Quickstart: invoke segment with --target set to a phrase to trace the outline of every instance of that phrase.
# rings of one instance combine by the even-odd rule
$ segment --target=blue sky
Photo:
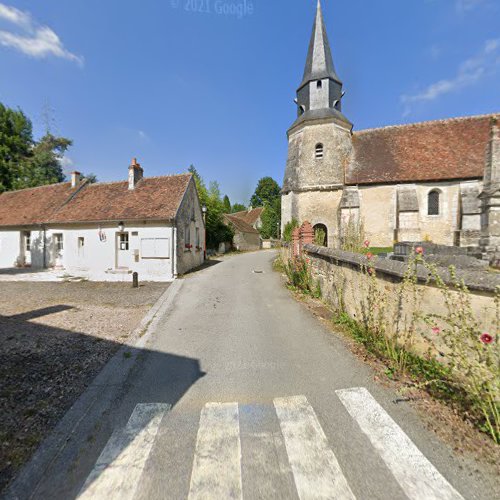
[[[33,120],[37,136],[43,131],[45,110],[49,109],[53,131],[75,140],[67,158],[67,167],[95,173],[101,181],[125,179],[130,158],[137,156],[148,176],[183,172],[193,162],[207,181],[216,179],[232,201],[247,202],[259,178],[268,174],[282,182],[287,151],[286,131],[295,118],[294,93],[301,80],[317,0],[70,0],[46,0],[39,2],[20,0],[0,0],[0,103],[23,109]],[[500,111],[500,0],[323,0],[324,13],[337,71],[344,83],[346,92],[342,108],[357,130],[394,124]],[[243,16],[224,12],[231,4],[245,4]]]

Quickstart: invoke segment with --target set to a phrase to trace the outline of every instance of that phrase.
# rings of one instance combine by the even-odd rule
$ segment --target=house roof
[[[236,230],[240,232],[247,233],[259,234],[259,232],[251,225],[244,220],[236,216],[236,214],[225,214],[224,217],[227,223],[231,224],[234,228]]]
[[[484,174],[484,167],[490,141],[493,120],[500,117],[494,114],[472,117],[460,118],[381,128],[357,132],[353,134],[354,157],[346,172],[346,184],[362,184],[391,183],[481,178]]]
[[[71,195],[75,190],[71,188],[71,183],[61,183],[20,190],[7,192],[0,194],[0,226],[32,225],[45,222]]]
[[[83,189],[68,203],[52,215],[50,222],[85,222],[113,220],[163,219],[168,220],[174,219],[191,178],[191,174],[144,178],[139,181],[134,190],[129,190],[127,181],[119,182],[91,184]]]
[[[249,210],[245,211],[237,212],[229,215],[236,217],[253,226],[261,216],[264,210],[264,207],[259,207],[257,208],[253,208]]]
[[[175,217],[192,176],[188,174],[145,178],[138,182],[134,190],[128,190],[128,181],[107,183],[85,184],[76,189],[72,189],[70,183],[65,183],[5,193],[0,195],[0,226],[27,225],[45,223],[58,223],[131,220],[151,219],[170,220]]]

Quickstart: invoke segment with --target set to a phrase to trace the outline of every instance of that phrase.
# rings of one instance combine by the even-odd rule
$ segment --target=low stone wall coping
[[[376,270],[376,272],[401,279],[403,279],[408,267],[408,263],[388,259],[375,257],[370,262],[364,255],[331,248],[321,247],[310,244],[304,245],[305,252],[312,256],[318,256],[335,264],[345,263],[360,268],[361,265],[368,265]],[[481,292],[494,293],[500,285],[500,274],[483,271],[475,271],[456,269],[456,276],[461,280],[463,280],[468,289]],[[417,263],[417,277],[420,282],[428,282],[430,274],[424,265]],[[454,283],[449,269],[444,267],[438,267],[438,273],[447,285],[454,285]]]

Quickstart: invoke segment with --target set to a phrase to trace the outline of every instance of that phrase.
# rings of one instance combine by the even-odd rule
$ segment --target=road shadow
[[[162,378],[158,382],[165,389],[160,392],[163,400],[154,402],[174,406],[179,400],[203,375],[198,360],[143,348],[125,347],[120,343],[82,333],[49,326],[32,321],[47,315],[71,309],[68,305],[61,304],[10,316],[0,316],[0,413],[2,420],[0,431],[0,497],[6,494],[8,498],[25,497],[16,490],[18,483],[22,489],[32,480],[24,473],[30,468],[21,469],[30,459],[39,446],[43,447],[54,435],[53,431],[64,416],[87,388],[111,387],[116,381],[106,380],[100,385],[93,384],[95,378],[111,359],[123,364],[131,363],[129,377],[137,365],[159,363],[162,368]],[[111,423],[106,427],[107,415],[103,415],[101,438],[103,442],[108,440],[113,430]],[[125,439],[115,451],[117,457],[129,444]],[[86,425],[91,425],[83,419],[76,432],[87,432]],[[75,483],[71,491],[78,491],[82,483]],[[25,476],[22,480],[14,481],[16,475]],[[41,474],[48,472],[49,465]]]
[[[221,263],[223,261],[215,258],[209,258],[209,259],[205,261],[202,265],[190,270],[190,271],[186,272],[183,276],[189,276],[195,274],[204,270],[215,266]]]

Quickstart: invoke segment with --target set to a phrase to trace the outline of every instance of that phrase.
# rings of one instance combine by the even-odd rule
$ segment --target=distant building
[[[258,208],[256,209],[251,209],[247,211],[224,215],[224,222],[232,228],[234,232],[234,235],[232,245],[236,250],[243,251],[247,251],[260,250],[262,243],[259,231],[262,224],[260,219],[263,209],[264,208]]]
[[[373,246],[390,247],[396,241],[418,241],[429,239],[436,243],[461,246],[480,246],[485,253],[493,253],[500,248],[500,114],[453,119],[353,132],[353,125],[342,112],[343,85],[335,70],[319,1],[303,78],[297,93],[298,117],[288,131],[289,149],[282,193],[282,228],[295,217],[301,224],[306,220],[325,232],[327,246],[338,246],[346,232],[348,224],[363,222],[367,237]]]
[[[62,183],[0,194],[0,267],[31,267],[36,269],[55,268],[85,276],[95,280],[125,280],[130,273],[137,271],[141,280],[168,281],[203,263],[205,234],[202,212],[194,180],[190,174],[143,178],[143,169],[134,158],[130,166],[128,181],[90,184],[80,178],[78,171],[72,174],[71,182]]]

